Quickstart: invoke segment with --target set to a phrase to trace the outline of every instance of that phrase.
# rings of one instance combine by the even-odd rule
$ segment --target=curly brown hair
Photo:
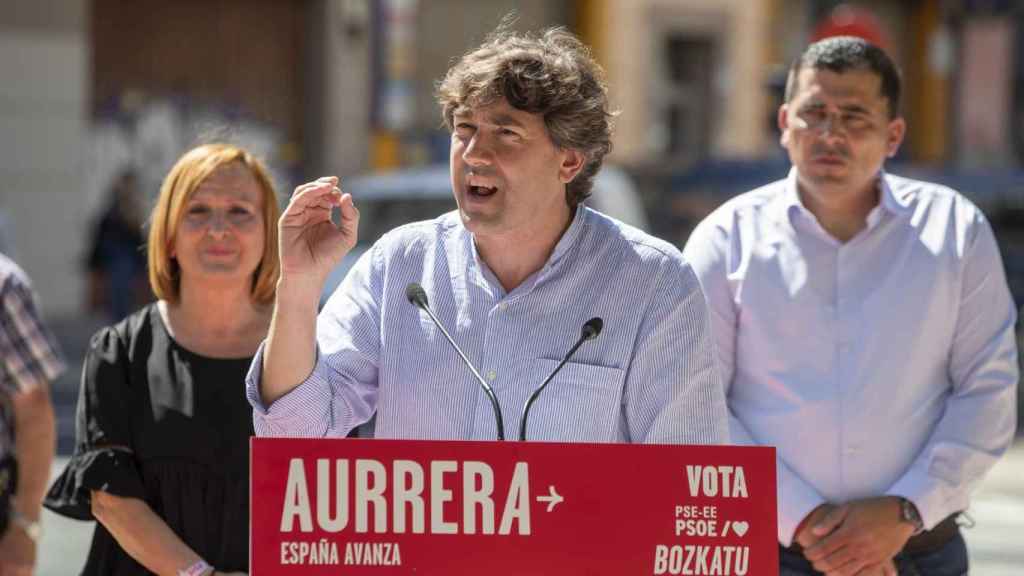
[[[556,147],[581,151],[586,157],[580,173],[566,186],[566,201],[572,208],[590,195],[594,179],[611,147],[612,121],[614,114],[608,108],[607,87],[603,71],[593,58],[588,47],[564,28],[550,28],[538,35],[513,32],[503,25],[488,36],[482,45],[467,53],[450,69],[438,86],[437,95],[446,128],[453,130],[453,113],[460,107],[477,108],[504,98],[513,108],[542,116],[548,133]]]

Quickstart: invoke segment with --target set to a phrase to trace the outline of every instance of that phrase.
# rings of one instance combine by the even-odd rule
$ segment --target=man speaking
[[[517,436],[521,430],[529,440],[711,444],[726,442],[728,421],[714,356],[706,305],[695,275],[674,247],[584,206],[611,142],[611,121],[603,73],[579,39],[557,28],[532,37],[500,28],[479,47],[463,56],[448,72],[437,91],[444,121],[451,133],[450,173],[457,210],[432,220],[402,226],[383,236],[357,263],[317,317],[317,302],[328,273],[356,243],[359,215],[351,196],[340,191],[336,177],[326,177],[298,187],[280,221],[281,274],[272,325],[263,349],[256,355],[247,383],[257,434],[267,436],[343,437],[376,414],[375,436],[387,438],[483,440]],[[523,407],[544,382],[543,394],[534,397],[527,428],[522,421]],[[337,225],[330,218],[333,207],[341,208]]]

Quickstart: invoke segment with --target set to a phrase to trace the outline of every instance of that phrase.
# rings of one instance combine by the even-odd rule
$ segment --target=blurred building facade
[[[1009,0],[868,0],[846,3],[823,0],[33,0],[6,0],[0,23],[0,73],[7,81],[0,83],[0,233],[36,281],[49,314],[73,315],[84,306],[83,240],[112,180],[127,164],[138,169],[144,191],[152,198],[163,175],[184,149],[204,139],[227,138],[250,147],[270,163],[283,196],[298,182],[330,172],[345,177],[368,171],[446,162],[448,141],[433,98],[435,84],[456,56],[480,42],[509,12],[516,11],[519,30],[564,24],[580,34],[606,68],[614,106],[620,111],[612,161],[627,168],[641,184],[651,206],[671,205],[667,212],[698,213],[721,199],[689,194],[684,184],[696,179],[713,188],[701,167],[720,162],[732,176],[744,172],[735,166],[768,161],[785,168],[774,122],[787,66],[809,40],[827,32],[857,30],[876,35],[902,66],[907,81],[904,105],[911,132],[898,161],[911,166],[944,171],[977,170],[1005,173],[1012,189],[1024,154],[1024,54],[1024,6]],[[679,220],[667,219],[658,232],[676,242]],[[763,171],[753,170],[751,180],[764,179]]]
[[[623,116],[618,136],[618,159],[629,164],[649,162],[685,164],[711,157],[746,158],[776,154],[775,112],[782,96],[786,68],[807,43],[825,35],[848,33],[864,35],[886,47],[904,71],[906,89],[904,107],[911,128],[901,160],[918,163],[978,167],[1008,168],[1020,165],[1024,150],[1015,129],[1024,110],[1024,36],[1018,33],[1024,20],[1024,4],[1005,0],[931,0],[838,2],[827,0],[593,0],[576,4],[584,10],[585,29],[606,67]]]
[[[73,247],[80,247],[89,226],[80,218],[100,202],[100,197],[90,198],[82,191],[84,145],[87,128],[89,39],[85,22],[89,8],[81,2],[65,0],[18,0],[5,3],[0,19],[0,93],[0,224],[6,247],[28,272],[44,300],[44,312],[59,314],[77,310],[84,288],[84,277],[75,266]]]

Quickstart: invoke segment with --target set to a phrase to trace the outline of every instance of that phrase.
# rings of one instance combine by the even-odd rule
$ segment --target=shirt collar
[[[869,226],[873,226],[881,219],[883,210],[897,216],[907,213],[911,209],[909,195],[900,194],[893,190],[891,183],[891,177],[883,170],[879,171],[876,183],[880,192],[880,203],[869,213],[868,220]],[[784,188],[778,204],[781,214],[791,220],[796,214],[802,214],[813,219],[813,214],[802,204],[798,191],[797,168],[793,166],[783,184]]]
[[[541,270],[549,268],[559,262],[569,249],[575,245],[581,234],[581,231],[586,224],[588,210],[584,204],[580,203],[576,208],[572,219],[569,226],[558,241],[547,262]]]
[[[894,190],[892,184],[893,177],[882,170],[878,179],[881,190],[882,206],[895,215],[905,215],[913,210],[911,203],[912,199],[910,194],[906,194],[901,190]]]
[[[590,217],[590,210],[581,202],[576,209],[568,227],[559,239],[549,258],[541,268],[525,280],[513,293],[527,292],[562,261],[564,256],[577,244]],[[494,292],[495,297],[500,298],[505,295],[500,283],[480,257],[471,234],[462,226],[460,220],[460,226],[464,234],[463,245],[467,255],[466,260],[470,270],[470,277],[478,284]]]

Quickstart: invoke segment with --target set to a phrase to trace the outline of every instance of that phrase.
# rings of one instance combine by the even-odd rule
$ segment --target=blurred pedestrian
[[[46,507],[72,518],[98,521],[83,574],[123,575],[144,573],[202,575],[248,570],[248,440],[252,433],[252,415],[243,393],[244,373],[267,330],[278,275],[277,236],[278,202],[265,166],[244,150],[227,144],[210,144],[187,151],[166,176],[151,216],[148,249],[150,283],[159,300],[94,335],[83,369],[75,454],[46,497]]]
[[[134,170],[125,170],[118,175],[111,188],[103,214],[93,228],[87,262],[89,275],[88,296],[90,310],[100,312],[111,321],[119,320],[149,300],[150,296],[146,280],[146,264],[143,249],[143,202],[138,189],[138,178]]]
[[[31,575],[36,561],[37,545],[41,535],[40,518],[41,505],[55,449],[55,420],[49,394],[49,386],[63,372],[64,366],[54,338],[41,321],[33,292],[26,274],[12,261],[0,253],[0,392],[0,576]]]
[[[730,413],[732,439],[738,443],[771,445],[777,448],[782,574],[880,574],[959,575],[967,573],[967,552],[955,518],[969,505],[969,493],[1010,445],[1015,429],[1015,394],[1018,377],[1014,331],[1015,312],[992,231],[982,212],[960,194],[946,187],[887,174],[882,164],[898,150],[907,127],[900,113],[900,74],[884,51],[858,38],[837,37],[811,44],[791,67],[778,121],[793,167],[788,177],[727,202],[696,227],[683,252],[697,272],[709,303]]]

